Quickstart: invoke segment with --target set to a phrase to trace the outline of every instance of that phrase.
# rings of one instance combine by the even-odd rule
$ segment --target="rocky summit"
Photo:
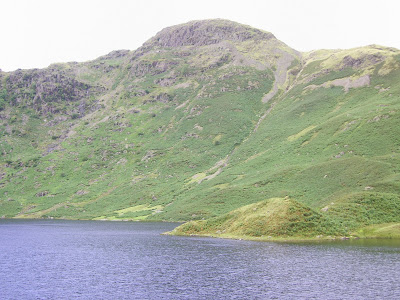
[[[227,20],[216,19],[191,22],[165,28],[135,51],[117,50],[89,62],[52,64],[47,69],[21,70],[0,73],[0,218],[59,218],[68,219],[197,221],[184,226],[180,233],[218,235],[228,234],[261,238],[265,236],[382,236],[391,237],[400,236],[400,50],[376,45],[344,50],[319,50],[301,53],[281,42],[271,33]]]

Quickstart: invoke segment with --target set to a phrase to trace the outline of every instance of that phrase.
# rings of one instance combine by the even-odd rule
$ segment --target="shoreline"
[[[297,242],[321,242],[355,240],[383,239],[396,240],[400,240],[400,235],[395,234],[393,235],[365,234],[364,230],[370,226],[365,227],[360,229],[348,236],[342,236],[318,235],[314,237],[298,236],[284,236],[280,237],[272,236],[263,236],[257,237],[253,236],[224,234],[189,234],[178,232],[174,232],[179,226],[187,222],[183,221],[149,220],[114,219],[111,220],[107,219],[84,219],[62,218],[22,218],[15,217],[11,218],[1,218],[0,220],[17,220],[36,221],[40,220],[45,221],[84,221],[107,222],[123,222],[156,223],[176,223],[178,226],[171,231],[160,233],[163,235],[189,237],[195,237],[214,238],[236,240],[264,242],[280,242],[284,243]],[[375,227],[386,226],[389,224],[376,224]],[[396,225],[398,223],[392,223]]]

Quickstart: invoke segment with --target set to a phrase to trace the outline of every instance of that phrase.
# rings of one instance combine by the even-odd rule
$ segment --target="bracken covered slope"
[[[0,216],[24,218],[119,219],[134,220],[194,220],[220,216],[242,206],[272,198],[288,197],[335,223],[340,233],[356,231],[364,226],[400,221],[387,215],[398,215],[400,142],[399,109],[400,50],[373,45],[349,50],[321,50],[308,53],[299,53],[278,40],[270,33],[226,20],[206,20],[191,22],[164,29],[135,51],[119,50],[89,62],[56,64],[42,70],[21,70],[0,74]],[[358,212],[365,215],[361,199],[375,203],[368,212],[373,215],[366,219],[349,220],[346,214]],[[387,213],[380,213],[380,203],[393,203],[384,207]]]

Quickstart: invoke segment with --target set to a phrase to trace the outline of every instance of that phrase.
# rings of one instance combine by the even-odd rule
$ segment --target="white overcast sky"
[[[184,0],[28,0],[0,0],[0,69],[7,71],[30,68],[43,68],[54,62],[83,61],[94,59],[113,50],[122,49],[135,50],[164,27],[199,19],[220,18],[228,19],[272,32],[276,37],[297,50],[304,51],[326,48],[330,49],[355,47],[376,44],[400,48],[400,0],[276,0],[272,1],[268,0],[202,0],[198,1]]]

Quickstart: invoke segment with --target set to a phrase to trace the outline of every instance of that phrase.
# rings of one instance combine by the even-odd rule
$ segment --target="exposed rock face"
[[[238,41],[244,41],[250,39],[262,39],[264,40],[275,39],[274,35],[268,32],[266,32],[233,22],[225,20],[205,20],[201,21],[194,21],[186,24],[169,27],[164,29],[143,46],[179,47],[180,46],[201,46],[215,44],[225,40]]]
[[[49,112],[54,113],[59,112],[60,107],[55,104],[63,102],[65,103],[76,102],[88,98],[92,95],[96,95],[105,89],[98,86],[92,86],[77,80],[73,75],[69,74],[62,70],[55,68],[49,68],[45,69],[18,70],[7,75],[3,75],[4,79],[0,81],[0,90],[5,90],[7,95],[7,102],[14,106],[23,104],[28,105],[36,110],[45,114]],[[82,103],[81,105],[80,112],[82,111]]]
[[[165,72],[170,68],[176,64],[176,62],[170,61],[150,61],[142,60],[135,64],[131,69],[131,74],[137,77],[139,77],[147,75],[156,75]]]
[[[342,62],[343,66],[343,68],[349,68],[347,67],[358,69],[371,65],[374,65],[384,60],[384,56],[377,54],[373,54],[369,55],[366,55],[362,57],[356,58],[354,58],[350,56],[345,56]]]

